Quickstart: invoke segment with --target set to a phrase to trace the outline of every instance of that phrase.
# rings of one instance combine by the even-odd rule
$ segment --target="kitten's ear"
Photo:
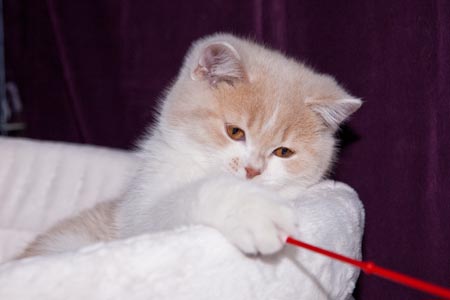
[[[361,99],[351,98],[346,99],[307,99],[306,103],[314,112],[318,113],[327,125],[333,129],[337,129],[340,124],[352,114],[358,110],[362,104]]]
[[[220,82],[224,81],[231,84],[246,79],[245,71],[239,55],[235,48],[227,42],[215,42],[208,45],[201,50],[197,65],[192,68],[191,77],[194,80],[208,80],[211,86],[215,86]]]

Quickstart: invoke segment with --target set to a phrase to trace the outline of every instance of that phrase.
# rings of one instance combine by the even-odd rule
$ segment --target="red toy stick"
[[[367,274],[373,274],[409,287],[426,292],[432,295],[442,297],[445,299],[450,299],[450,290],[446,288],[423,281],[391,270],[380,267],[371,262],[359,261],[327,250],[302,242],[287,236],[286,242],[290,244],[310,250],[357,267],[363,270]]]

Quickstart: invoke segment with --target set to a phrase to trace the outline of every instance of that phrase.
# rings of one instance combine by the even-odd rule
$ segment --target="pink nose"
[[[261,174],[261,171],[253,168],[251,167],[245,167],[246,173],[246,175],[247,179],[251,179]]]

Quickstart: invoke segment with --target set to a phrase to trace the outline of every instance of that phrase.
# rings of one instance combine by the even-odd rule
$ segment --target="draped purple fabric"
[[[334,75],[350,92],[364,100],[365,104],[340,133],[343,140],[340,159],[335,168],[335,177],[350,184],[358,191],[366,209],[367,220],[364,241],[364,257],[381,265],[450,287],[450,2],[445,0],[377,1],[286,1],[282,0],[222,1],[217,0],[187,1],[105,0],[56,1],[4,0],[5,20],[7,77],[18,84],[26,111],[27,137],[78,142],[130,149],[145,125],[152,121],[157,99],[174,78],[191,41],[207,34],[222,31],[253,37],[304,61],[318,70]],[[423,294],[377,278],[362,275],[355,293],[357,299],[424,299]]]

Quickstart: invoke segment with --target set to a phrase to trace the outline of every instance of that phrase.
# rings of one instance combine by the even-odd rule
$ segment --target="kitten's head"
[[[194,161],[210,172],[225,171],[247,180],[251,180],[280,189],[291,186],[306,186],[315,183],[324,176],[330,167],[335,151],[335,143],[334,134],[340,123],[360,107],[361,101],[352,97],[329,76],[317,73],[298,62],[254,43],[225,34],[219,34],[196,41],[185,59],[184,65],[176,82],[168,94],[161,113],[161,121],[172,135],[170,139],[179,141],[180,150],[190,154]]]

